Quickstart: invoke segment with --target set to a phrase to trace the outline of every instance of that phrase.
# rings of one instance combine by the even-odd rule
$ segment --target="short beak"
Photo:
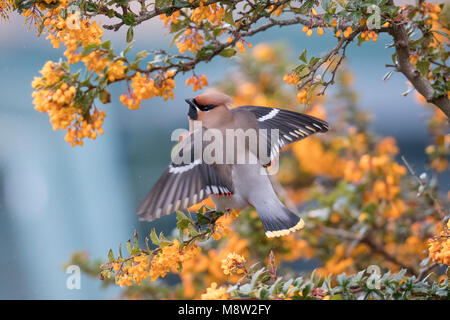
[[[188,103],[189,106],[193,106],[194,108],[196,106],[195,101],[192,97],[191,99],[185,99],[186,103]]]
[[[192,98],[190,99],[185,99],[185,100],[189,106],[189,108],[188,117],[193,120],[197,120],[198,118],[198,114],[196,104],[194,99]]]

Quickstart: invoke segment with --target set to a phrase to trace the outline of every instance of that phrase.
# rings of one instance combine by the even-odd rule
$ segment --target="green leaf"
[[[418,69],[421,73],[422,75],[426,77],[428,73],[430,65],[430,63],[426,61],[421,60],[416,63],[417,70]]]
[[[126,25],[133,26],[135,21],[135,17],[133,13],[127,12],[122,18],[123,23]]]
[[[109,9],[111,10],[108,10],[107,15],[109,18],[114,18],[115,16],[115,11],[113,9]]]
[[[226,48],[222,50],[219,54],[224,57],[228,58],[234,56],[236,54],[236,50],[232,48]]]
[[[187,26],[186,25],[182,20],[181,22],[175,23],[170,24],[170,33],[174,33],[183,29]]]
[[[290,279],[284,283],[282,290],[283,293],[286,294],[290,287],[293,282],[293,279],[292,278]]]
[[[129,254],[132,255],[132,247],[131,242],[129,239],[126,243],[126,247]]]
[[[311,58],[308,64],[310,66],[314,66],[320,59],[321,58],[315,57],[311,57]]]
[[[151,252],[151,250],[149,246],[149,238],[147,237],[145,238],[145,242],[147,253],[148,254],[152,253]]]
[[[362,13],[360,11],[356,11],[349,14],[351,15],[349,15],[350,19],[355,23],[358,23],[359,21],[362,17]]]
[[[132,48],[133,42],[130,42],[129,44],[120,54],[121,57],[125,57],[129,50]]]
[[[202,214],[201,213],[197,213],[197,220],[200,225],[210,224],[209,223],[211,222],[209,218]]]
[[[177,223],[177,228],[181,230],[187,229],[189,225],[193,223],[192,222],[184,213],[180,211],[176,211]]]
[[[134,254],[139,252],[140,251],[138,243],[138,235],[136,229],[134,232],[134,243],[133,248],[132,250]]]
[[[331,0],[321,0],[321,5],[324,10],[327,11],[330,9],[330,4]]]
[[[307,63],[307,50],[306,47],[300,56],[299,59],[305,63]]]
[[[194,237],[199,235],[200,234],[192,224],[190,224],[186,227],[188,228],[188,233],[189,237]]]
[[[104,50],[109,50],[111,47],[111,42],[112,41],[108,40],[106,41],[101,44],[101,48],[106,49]]]
[[[85,5],[85,11],[90,12],[98,12],[98,8],[97,4],[89,1]]]
[[[282,277],[279,277],[271,287],[270,286],[269,292],[270,296],[274,296],[274,295],[278,294],[278,287],[280,284],[282,280]]]
[[[266,271],[266,268],[263,267],[253,274],[250,284],[250,285],[252,289],[255,288],[256,285],[258,280],[263,276]]]
[[[114,255],[112,249],[110,249],[108,253],[108,258],[109,262],[113,262],[115,260]]]
[[[183,33],[184,35],[185,30],[184,29],[180,31],[174,35],[170,44],[170,46],[173,46],[174,42],[175,44],[176,39],[180,37]]]
[[[111,102],[111,97],[110,93],[106,90],[102,90],[99,95],[99,97],[100,101],[104,104],[106,104],[110,102]]]
[[[171,241],[166,238],[165,237],[162,231],[159,236],[159,244],[161,248],[162,248],[168,245],[172,244],[172,241]]]
[[[129,43],[133,41],[134,35],[134,31],[133,27],[130,27],[127,32],[126,39],[127,43]]]
[[[232,10],[230,10],[226,12],[224,16],[224,21],[229,24],[233,26],[236,26],[235,22],[233,17]]]
[[[183,8],[189,6],[189,2],[184,0],[174,0],[173,2],[173,6],[177,8]]]
[[[394,54],[392,54],[391,58],[394,65],[398,64],[397,63],[396,58],[397,56],[395,52]]]
[[[157,9],[163,9],[167,8],[170,4],[171,1],[169,0],[156,0],[155,3],[156,10]]]
[[[266,287],[261,287],[258,292],[258,297],[263,300],[266,300],[270,298],[270,294]]]
[[[100,48],[99,47],[99,46],[95,44],[91,44],[85,47],[84,48],[82,52],[82,57],[84,57],[91,53],[92,52]]]
[[[150,234],[150,239],[152,242],[154,244],[158,246],[160,245],[160,241],[156,233],[155,228],[152,228],[152,230]]]

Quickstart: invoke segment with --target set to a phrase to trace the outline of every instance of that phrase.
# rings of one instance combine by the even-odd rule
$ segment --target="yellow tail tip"
[[[285,236],[292,232],[294,232],[298,230],[303,229],[305,224],[302,218],[295,226],[294,226],[288,229],[285,229],[273,231],[267,231],[266,234],[267,238],[271,238],[276,237]]]

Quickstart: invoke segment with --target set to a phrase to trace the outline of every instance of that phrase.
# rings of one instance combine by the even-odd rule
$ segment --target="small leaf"
[[[266,287],[261,287],[258,292],[258,295],[260,299],[265,300],[269,299],[270,295],[269,292]]]
[[[204,215],[200,213],[197,213],[197,220],[200,225],[210,224],[209,223],[211,222],[209,218]]]
[[[133,252],[136,253],[140,251],[138,243],[138,234],[136,230],[134,232],[134,239]]]
[[[230,10],[226,12],[224,16],[224,21],[229,24],[233,26],[235,26],[235,22],[232,14],[232,10]]]
[[[129,13],[127,13],[123,16],[122,20],[125,25],[133,26],[135,21],[135,17],[133,13],[127,12]]]
[[[311,57],[311,58],[308,64],[310,65],[308,66],[313,66],[321,59],[317,57]]]
[[[306,47],[300,56],[299,59],[305,63],[307,63],[307,50]]]
[[[160,245],[160,241],[156,233],[155,228],[152,228],[152,230],[150,234],[150,239],[152,242],[154,244],[158,246]]]
[[[99,46],[95,44],[91,44],[85,47],[84,48],[82,52],[82,57],[84,57],[91,53],[92,52],[98,49],[99,47]]]
[[[164,9],[169,6],[171,1],[169,0],[156,0],[155,3],[155,8],[158,9]]]
[[[332,300],[343,300],[343,298],[341,294],[336,294],[338,295],[334,295],[331,299]]]
[[[228,58],[234,56],[236,54],[236,50],[232,48],[225,48],[227,49],[223,49],[219,54],[224,57]]]
[[[130,27],[127,32],[126,39],[127,43],[129,43],[133,41],[134,35],[134,31],[133,27]]]
[[[108,50],[111,48],[111,42],[112,41],[108,40],[106,41],[101,44],[101,48]]]
[[[321,0],[321,5],[324,10],[327,11],[330,9],[330,1],[332,0]]]
[[[173,6],[177,8],[183,8],[189,5],[189,2],[184,0],[174,0],[173,2]]]
[[[290,279],[284,283],[282,290],[284,294],[286,294],[293,282],[293,279]]]
[[[126,243],[126,247],[129,254],[132,255],[132,247],[131,242],[129,239]]]
[[[106,104],[110,102],[111,102],[111,97],[110,93],[106,90],[102,90],[99,95],[99,97],[100,101],[104,104]]]
[[[192,222],[189,219],[184,213],[180,211],[176,211],[177,223],[177,227],[178,229],[183,230],[187,228]]]
[[[110,249],[108,253],[108,256],[109,262],[113,262],[115,260],[114,255],[112,249]]]
[[[170,26],[170,33],[174,33],[179,31],[185,28],[185,23],[181,22],[177,22],[179,23],[171,23]]]
[[[416,64],[417,69],[420,71],[423,76],[427,76],[429,70],[430,64],[429,62],[421,60],[422,61],[418,61]]]

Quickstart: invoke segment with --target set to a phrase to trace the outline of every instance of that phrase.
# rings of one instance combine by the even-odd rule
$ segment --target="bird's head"
[[[189,110],[188,115],[189,119],[203,121],[219,117],[220,118],[224,113],[228,112],[229,107],[231,106],[233,102],[232,98],[222,93],[217,92],[206,92],[193,98],[189,99],[185,99],[189,106]]]

